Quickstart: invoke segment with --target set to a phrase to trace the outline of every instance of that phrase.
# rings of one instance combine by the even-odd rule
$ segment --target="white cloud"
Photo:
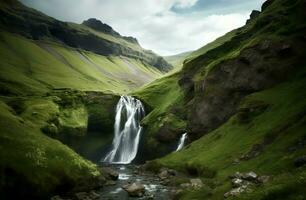
[[[204,12],[193,12],[181,14],[170,11],[174,7],[180,9],[189,8],[196,4],[198,0],[105,0],[77,0],[77,4],[75,0],[50,0],[46,1],[36,0],[21,0],[25,3],[61,20],[78,22],[79,23],[86,19],[94,17],[97,18],[113,27],[117,31],[123,35],[129,35],[137,38],[143,47],[150,49],[162,55],[176,54],[184,51],[196,49],[224,34],[227,32],[244,24],[252,8],[242,10],[236,13],[220,15],[211,15],[207,16]]]
[[[202,16],[199,13],[187,16],[181,16],[172,12],[167,12],[160,16],[150,16],[131,23],[126,23],[126,27],[121,25],[121,31],[127,34],[132,34],[137,38],[138,38],[143,47],[154,50],[155,51],[162,55],[169,55],[179,53],[185,51],[194,50],[201,47],[205,44],[212,41],[218,37],[233,29],[243,25],[248,17],[248,13],[220,15]]]
[[[198,0],[178,0],[176,1],[174,6],[178,8],[187,8],[191,7],[196,4]]]

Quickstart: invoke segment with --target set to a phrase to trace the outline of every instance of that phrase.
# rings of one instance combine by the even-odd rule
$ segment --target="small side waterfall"
[[[187,133],[184,133],[181,137],[179,141],[178,146],[176,150],[177,151],[181,150],[184,146],[185,145],[185,141],[187,138]]]
[[[116,114],[114,128],[114,138],[112,144],[112,148],[110,152],[106,156],[103,161],[104,162],[114,163],[121,164],[127,164],[131,163],[137,154],[140,138],[141,133],[142,131],[142,127],[140,123],[145,114],[144,107],[140,101],[130,96],[121,96],[116,108]]]

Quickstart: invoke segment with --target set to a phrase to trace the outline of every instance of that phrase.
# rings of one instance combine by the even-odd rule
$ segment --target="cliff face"
[[[291,5],[286,5],[280,6],[278,2],[267,1],[263,8],[263,12],[258,16],[258,11],[255,18],[253,13],[246,26],[238,30],[236,34],[231,40],[220,46],[186,63],[183,70],[181,79],[179,81],[180,85],[185,89],[191,99],[188,109],[189,111],[188,117],[190,132],[195,134],[195,138],[216,128],[229,119],[237,110],[239,103],[246,95],[272,87],[291,78],[302,69],[305,62],[304,60],[305,53],[302,49],[305,44],[305,37],[304,39],[305,27],[298,21],[291,21],[292,17],[297,20],[305,17],[302,8],[305,8],[305,3],[298,1]]]

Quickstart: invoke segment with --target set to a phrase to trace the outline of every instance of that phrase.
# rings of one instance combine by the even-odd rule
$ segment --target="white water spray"
[[[141,133],[142,131],[142,127],[140,123],[145,114],[144,107],[140,101],[130,96],[121,96],[116,108],[116,114],[114,128],[114,137],[111,150],[106,156],[103,161],[106,162],[120,164],[128,164],[133,161],[137,154],[140,138]]]
[[[185,142],[187,138],[187,133],[184,133],[181,137],[179,141],[178,146],[176,150],[177,151],[181,150],[184,146],[185,144]]]

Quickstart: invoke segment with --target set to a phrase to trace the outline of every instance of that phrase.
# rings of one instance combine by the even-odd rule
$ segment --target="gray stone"
[[[77,200],[93,200],[89,197],[88,193],[84,192],[78,192],[80,193],[76,193],[75,196]]]
[[[197,178],[195,179],[190,179],[191,186],[196,189],[202,188],[204,184],[203,183],[201,179]]]
[[[169,176],[168,170],[166,169],[162,169],[160,173],[159,172],[158,177],[162,180],[167,179]]]
[[[242,174],[242,177],[241,178],[245,180],[252,181],[256,181],[256,180],[258,176],[255,172],[252,171],[247,173]]]
[[[92,198],[90,199],[96,200],[94,199],[99,199],[100,197],[100,195],[94,191],[90,191],[89,194],[89,196]]]
[[[119,173],[112,169],[113,168],[107,167],[103,167],[102,169],[101,167],[102,174],[106,174],[104,175],[109,179],[113,180],[117,180],[119,177]]]
[[[235,178],[233,179],[232,180],[232,184],[234,188],[235,188],[239,187],[243,185],[243,180],[239,178]]]
[[[131,184],[126,185],[125,184],[122,188],[126,191],[128,192],[129,196],[134,197],[141,197],[143,196],[145,192],[145,188],[144,185],[143,185],[139,183],[136,182]]]
[[[228,192],[224,194],[224,197],[227,198],[231,196],[236,197],[240,195],[241,193],[245,192],[245,187],[237,187],[239,188],[235,188]]]

